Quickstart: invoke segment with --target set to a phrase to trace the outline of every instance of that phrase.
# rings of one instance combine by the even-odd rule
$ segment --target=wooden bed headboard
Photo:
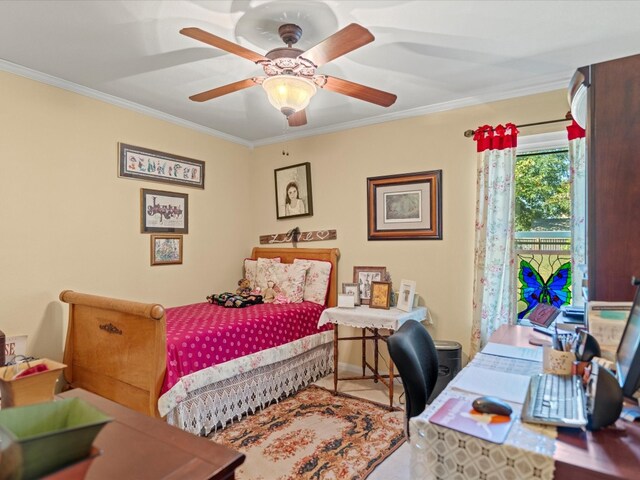
[[[337,306],[337,300],[338,288],[337,284],[338,272],[338,267],[337,263],[340,255],[339,249],[335,248],[272,248],[254,247],[252,253],[252,259],[263,258],[269,258],[280,257],[282,263],[292,263],[295,258],[304,259],[326,261],[332,263],[332,268],[330,277],[329,292],[327,300],[327,306],[332,307]]]

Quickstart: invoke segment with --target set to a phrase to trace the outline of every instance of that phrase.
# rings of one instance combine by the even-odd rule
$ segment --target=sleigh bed
[[[277,305],[256,305],[240,309],[230,309],[206,303],[165,309],[161,304],[149,304],[86,294],[65,290],[60,295],[60,300],[69,304],[69,322],[64,355],[65,379],[72,387],[85,389],[151,416],[165,417],[168,423],[196,434],[206,433],[295,391],[332,371],[333,335],[330,329],[317,329],[317,320],[325,306],[311,302]],[[338,249],[254,248],[251,259],[279,259],[288,265],[297,258],[331,263],[326,306],[335,306],[337,299],[337,273]],[[220,330],[209,329],[207,316],[216,316]],[[217,351],[209,345],[218,341]],[[188,330],[186,337],[179,336],[184,329]]]

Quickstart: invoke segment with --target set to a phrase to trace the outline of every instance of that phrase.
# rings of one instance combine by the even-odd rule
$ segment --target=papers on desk
[[[488,395],[497,397],[505,400],[522,404],[526,396],[530,380],[529,376],[503,372],[479,367],[469,363],[451,382],[450,387],[477,394],[480,396]]]
[[[482,353],[492,355],[503,357],[521,359],[531,361],[541,362],[542,360],[543,349],[540,347],[519,347],[510,345],[495,343],[489,343],[483,348]]]

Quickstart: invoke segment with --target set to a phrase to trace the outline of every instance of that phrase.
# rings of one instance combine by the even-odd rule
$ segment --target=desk
[[[549,437],[540,434],[539,443],[528,446],[527,460],[532,464],[526,467],[524,462],[520,465],[521,473],[513,478],[543,478],[592,480],[637,479],[640,462],[640,425],[619,420],[616,424],[616,428],[605,429],[595,432],[585,432],[574,429],[551,429],[557,434],[550,454],[544,447]],[[410,420],[412,450],[411,454],[412,478],[423,478],[425,465],[422,459],[414,455],[416,445],[422,440],[422,447],[428,449],[438,449],[439,438],[419,438],[418,431],[422,415]],[[532,328],[517,326],[503,326],[491,336],[490,341],[524,347],[530,346],[529,339],[533,332]],[[496,456],[504,455],[503,463],[515,458],[519,452],[514,446],[504,444],[501,453],[499,448],[493,450]],[[469,442],[488,452],[493,444],[469,437]],[[483,478],[476,469],[476,476],[471,475],[469,468],[465,474],[455,474],[450,478]],[[549,427],[527,426],[527,430],[534,431],[539,428],[541,432],[547,431]],[[512,429],[523,425],[518,420]],[[458,466],[453,465],[453,473]],[[434,456],[443,452],[434,452]],[[494,478],[490,474],[485,478]],[[469,394],[472,398],[478,395]],[[451,389],[449,385],[445,392]],[[510,432],[508,441],[512,438]],[[551,469],[544,469],[550,465]]]
[[[234,480],[234,470],[244,462],[245,455],[232,449],[167,425],[164,421],[146,416],[99,396],[81,389],[72,389],[57,396],[61,398],[79,397],[115,419],[100,431],[93,444],[102,450],[102,454],[93,461],[86,475],[86,480],[117,479],[155,480],[161,478],[175,478],[229,480]]]
[[[394,369],[393,362],[389,358],[389,371],[387,375],[380,374],[378,367],[379,348],[378,340],[386,341],[387,335],[380,334],[379,329],[389,330],[389,334],[396,330],[405,322],[410,319],[421,321],[427,318],[427,307],[418,307],[409,312],[405,312],[396,308],[384,309],[373,309],[368,306],[364,305],[353,308],[341,308],[335,307],[324,310],[319,320],[318,327],[331,323],[335,324],[334,331],[334,393],[337,393],[337,385],[339,380],[355,380],[372,379],[376,382],[380,381],[388,387],[390,407],[393,407],[393,389]],[[362,376],[338,377],[339,341],[359,339],[362,343]],[[338,337],[338,325],[349,326],[362,329],[361,336]],[[366,356],[366,341],[374,341],[374,355],[373,366],[368,362]],[[371,371],[371,375],[366,375],[367,368]]]

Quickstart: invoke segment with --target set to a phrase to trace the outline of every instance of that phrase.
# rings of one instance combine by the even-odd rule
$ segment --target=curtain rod
[[[522,128],[526,127],[542,125],[555,123],[567,121],[571,121],[573,118],[571,112],[567,112],[564,119],[558,119],[531,123],[519,125],[516,125],[517,128]],[[473,136],[475,134],[475,130],[468,129],[464,132],[464,136],[468,138]]]

